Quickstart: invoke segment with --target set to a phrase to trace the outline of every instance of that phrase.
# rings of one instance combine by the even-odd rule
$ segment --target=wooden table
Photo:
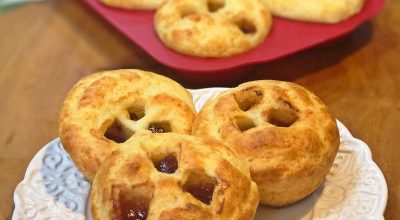
[[[61,104],[69,88],[83,76],[100,70],[122,68],[137,68],[149,70],[167,75],[189,87],[194,85],[182,81],[174,71],[158,63],[119,33],[96,14],[79,1],[49,1],[25,5],[0,12],[0,104],[1,108],[0,121],[3,127],[0,136],[0,219],[10,219],[13,211],[13,193],[17,184],[22,179],[28,164],[39,149],[51,140],[57,137],[57,119]],[[386,6],[377,17],[361,26],[344,38],[297,54],[275,62],[256,66],[256,73],[246,80],[263,79],[273,79],[291,81],[304,85],[317,94],[330,108],[336,117],[346,125],[354,136],[366,142],[371,149],[373,158],[385,175],[389,189],[389,197],[385,215],[385,219],[400,219],[400,188],[400,29],[400,0],[387,0]]]

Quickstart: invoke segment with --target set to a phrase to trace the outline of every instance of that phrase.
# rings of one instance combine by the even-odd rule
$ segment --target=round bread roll
[[[293,83],[263,80],[245,83],[233,89],[228,90],[220,94],[216,98],[209,100],[201,110],[193,125],[193,134],[202,137],[213,138],[234,150],[249,162],[252,179],[257,183],[260,194],[262,204],[279,207],[291,204],[305,197],[314,191],[324,180],[329,171],[339,147],[339,137],[338,130],[335,120],[321,100],[309,91],[302,87]]]
[[[155,28],[158,35],[162,42],[168,47],[180,53],[188,55],[203,57],[225,57],[244,52],[259,45],[266,37],[271,27],[271,15],[261,1],[256,0],[168,0],[157,10],[155,17]]]
[[[151,10],[156,9],[161,5],[164,0],[101,0],[99,1],[106,5],[117,8],[130,9],[147,10]]]
[[[104,159],[122,143],[134,135],[154,132],[158,133],[167,132],[175,132],[185,134],[190,134],[193,121],[195,117],[195,113],[191,94],[179,84],[169,78],[149,72],[138,70],[117,70],[97,73],[83,78],[71,89],[62,106],[59,121],[59,132],[62,144],[79,170],[91,181]]]
[[[143,219],[152,220],[156,219],[187,220],[199,219],[216,220],[247,220],[253,218],[259,201],[259,196],[256,184],[251,179],[247,163],[234,152],[217,142],[202,139],[197,137],[173,133],[144,135],[127,141],[106,160],[96,175],[92,186],[91,197],[91,212],[94,220],[125,219]]]
[[[295,20],[308,21],[314,22],[329,23],[336,23],[346,19],[355,14],[359,12],[362,8],[364,4],[365,0],[263,0],[266,5],[271,11],[273,15],[275,15]]]

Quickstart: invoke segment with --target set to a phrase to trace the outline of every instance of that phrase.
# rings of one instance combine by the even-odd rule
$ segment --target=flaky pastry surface
[[[296,20],[316,22],[327,23],[336,23],[344,20],[359,12],[362,8],[364,4],[365,0],[263,0],[266,5],[271,11],[272,14],[283,17]]]
[[[92,180],[99,167],[107,156],[126,140],[142,133],[159,132],[174,132],[186,134],[190,133],[195,114],[191,94],[179,84],[169,78],[149,72],[138,70],[116,70],[102,72],[90,75],[80,80],[69,92],[62,106],[59,119],[59,134],[64,147],[79,170],[84,174],[87,179]]]
[[[188,55],[203,57],[225,57],[244,52],[258,46],[266,37],[271,27],[271,17],[269,12],[259,0],[168,0],[162,4],[155,14],[155,28],[158,35],[162,42],[168,47],[180,53]]]
[[[91,193],[91,212],[94,220],[120,219],[124,212],[119,210],[125,204],[120,198],[124,197],[131,201],[142,204],[142,215],[147,215],[147,220],[162,219],[196,219],[219,220],[228,219],[247,220],[253,218],[259,201],[259,196],[256,184],[252,182],[246,162],[239,158],[237,154],[219,143],[214,141],[201,139],[197,137],[172,133],[143,135],[129,140],[120,146],[104,163],[95,177]],[[195,197],[185,189],[186,185],[201,181],[213,182],[214,187],[210,203],[206,204]],[[174,155],[178,163],[175,173],[163,173],[156,169],[156,161],[170,154]],[[134,211],[134,207],[129,207]]]
[[[195,120],[192,133],[196,136],[211,138],[215,139],[234,150],[248,161],[252,178],[257,183],[260,193],[262,204],[273,206],[284,206],[296,202],[313,192],[323,181],[329,171],[339,147],[339,139],[338,130],[335,120],[321,100],[304,88],[296,84],[285,82],[263,80],[245,83],[235,88],[227,90],[205,104]]]

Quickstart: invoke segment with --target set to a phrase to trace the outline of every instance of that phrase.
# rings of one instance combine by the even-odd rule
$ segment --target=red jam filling
[[[170,174],[175,173],[178,167],[178,162],[173,154],[170,154],[164,158],[154,165],[159,172],[166,173]]]
[[[148,210],[148,202],[140,199],[134,199],[130,200],[125,198],[121,196],[118,201],[113,201],[113,220],[144,220],[147,218]]]
[[[122,131],[123,129],[121,123],[117,121],[115,121],[107,130],[105,134],[104,135],[107,139],[115,141],[117,143],[122,143],[126,141],[128,139],[123,137],[123,133]]]
[[[149,130],[153,133],[165,133],[166,131],[163,127],[155,125],[150,125],[148,129]]]
[[[212,199],[212,197],[215,185],[211,183],[199,183],[195,184],[191,184],[185,185],[185,190],[191,194],[191,195],[199,200],[204,203],[208,205],[211,203]]]
[[[129,113],[130,119],[134,121],[140,120],[139,119],[139,117],[134,113]]]

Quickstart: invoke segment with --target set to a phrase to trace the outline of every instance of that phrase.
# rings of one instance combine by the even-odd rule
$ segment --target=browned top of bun
[[[257,46],[263,42],[270,30],[272,21],[271,16],[267,8],[258,0],[171,0],[165,2],[157,11],[155,17],[155,28],[159,37],[166,46],[180,53],[194,56],[205,57],[224,57],[233,55],[247,51]]]
[[[104,220],[124,216],[124,203],[141,203],[142,212],[146,212],[147,219],[233,219],[240,219],[245,220],[253,218],[259,201],[259,197],[256,185],[251,180],[249,170],[245,161],[239,158],[235,153],[219,143],[191,136],[173,133],[144,135],[129,140],[125,143],[106,160],[95,177],[93,184],[91,196],[91,207],[93,220]],[[200,192],[196,193],[192,190],[194,186],[204,186],[204,184],[212,184],[205,196]],[[159,165],[166,161],[166,157],[172,157],[175,162],[172,170],[165,172],[166,165]]]
[[[119,143],[124,142],[133,135],[152,131],[157,132],[174,132],[186,134],[190,133],[195,114],[191,96],[189,92],[176,82],[166,77],[149,72],[137,70],[117,70],[98,73],[83,78],[71,89],[62,106],[59,121],[59,132],[62,144],[79,170],[91,181],[100,165],[109,154],[118,147]]]
[[[284,205],[288,202],[293,202],[312,192],[323,180],[331,166],[339,146],[339,138],[337,126],[335,120],[321,100],[312,93],[299,85],[287,82],[264,80],[245,83],[235,88],[226,91],[206,103],[196,118],[193,128],[193,135],[216,139],[237,152],[249,162],[252,177],[259,186],[262,201],[267,204],[278,206]],[[297,197],[293,194],[293,198],[287,199],[282,195],[267,199],[266,189],[276,187],[277,191],[290,192],[285,184],[297,182],[293,180],[298,180],[297,186],[289,186],[303,191]],[[306,179],[312,179],[316,178],[312,185],[301,187],[301,182],[305,183]],[[280,186],[270,184],[280,182]]]

